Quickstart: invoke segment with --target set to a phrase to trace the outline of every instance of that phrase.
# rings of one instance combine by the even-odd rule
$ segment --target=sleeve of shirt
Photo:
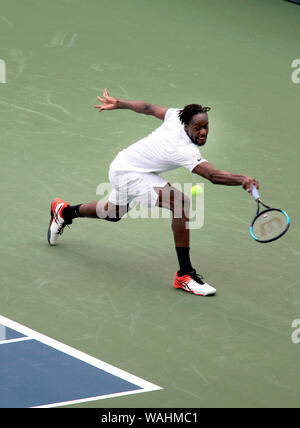
[[[208,161],[202,157],[200,153],[200,152],[196,147],[195,149],[197,150],[180,150],[176,155],[176,163],[180,166],[182,166],[186,168],[190,171],[192,171],[198,164]]]
[[[178,108],[169,108],[166,113],[164,118],[164,122],[165,122],[170,119],[174,117],[175,115],[177,116],[180,109]]]

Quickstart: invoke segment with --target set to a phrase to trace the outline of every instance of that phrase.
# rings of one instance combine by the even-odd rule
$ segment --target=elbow
[[[150,103],[145,103],[144,106],[144,114],[152,114],[152,104]]]

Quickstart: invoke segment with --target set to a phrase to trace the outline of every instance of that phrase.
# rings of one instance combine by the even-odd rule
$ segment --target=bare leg
[[[128,212],[129,208],[129,204],[126,206],[119,206],[115,205],[110,202],[95,201],[87,204],[82,204],[79,209],[80,216],[92,218],[103,219],[110,221],[118,221]]]
[[[96,211],[97,203],[100,203],[96,201],[94,202],[89,203],[85,204],[82,204],[79,209],[80,216],[85,217],[94,218],[98,218]]]
[[[168,183],[164,188],[155,188],[155,190],[159,195],[157,203],[157,206],[171,210],[173,218],[172,219],[172,228],[174,239],[180,270],[178,271],[178,275],[181,276],[193,271],[193,268],[191,264],[189,252],[190,250],[190,236],[188,224],[189,222],[189,218],[190,202],[188,197]]]
[[[160,188],[156,187],[155,190],[159,196],[157,204],[160,207],[168,209],[172,211],[172,229],[174,237],[175,247],[189,247],[190,241],[190,237],[188,225],[189,219],[189,212],[190,204],[189,199],[181,192],[177,189],[173,187],[168,183],[164,188]]]

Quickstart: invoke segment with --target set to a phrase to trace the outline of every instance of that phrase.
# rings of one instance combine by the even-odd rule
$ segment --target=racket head
[[[250,227],[250,233],[253,239],[259,242],[264,243],[271,242],[279,238],[285,234],[289,228],[290,224],[290,220],[288,214],[283,210],[275,208],[269,208],[262,211],[255,216]]]

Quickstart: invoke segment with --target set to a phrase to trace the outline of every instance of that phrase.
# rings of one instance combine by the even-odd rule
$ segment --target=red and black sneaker
[[[180,288],[188,292],[192,293],[196,295],[204,296],[213,295],[216,293],[216,289],[204,282],[201,276],[197,274],[195,270],[194,270],[189,273],[182,276],[178,276],[178,272],[177,271],[174,280],[174,286],[176,289]]]
[[[63,232],[64,227],[68,224],[71,224],[72,222],[67,223],[62,216],[62,212],[64,208],[70,205],[66,202],[58,198],[57,198],[51,202],[51,206],[50,213],[51,217],[47,236],[49,244],[52,246],[56,245],[57,239]]]

